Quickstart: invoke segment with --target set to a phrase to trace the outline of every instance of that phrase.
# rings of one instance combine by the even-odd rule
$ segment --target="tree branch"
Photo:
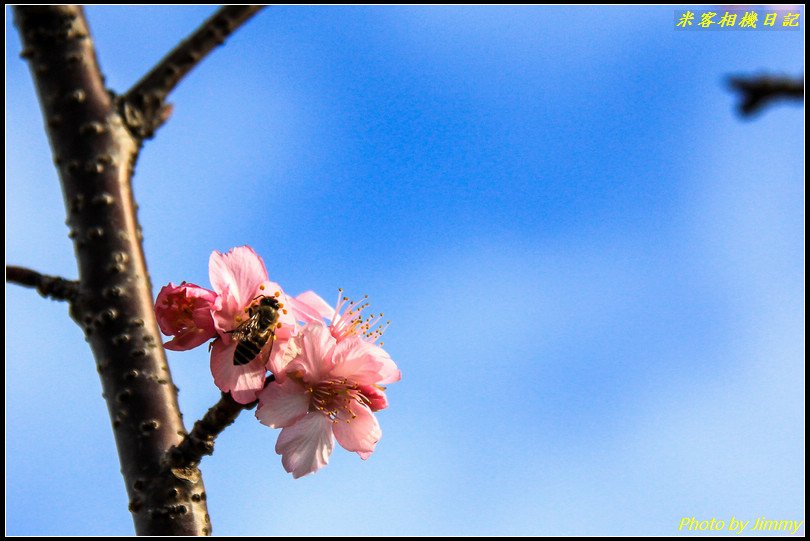
[[[168,465],[172,467],[181,467],[196,466],[201,460],[203,456],[213,454],[215,439],[222,431],[233,423],[242,411],[252,409],[257,405],[258,401],[247,404],[241,404],[232,399],[229,393],[222,393],[220,400],[206,412],[204,416],[194,424],[192,431],[185,436],[181,443],[169,450],[168,457]]]
[[[760,110],[770,102],[782,99],[803,100],[804,96],[804,83],[803,78],[794,79],[787,77],[766,76],[752,77],[738,77],[729,78],[729,85],[741,94],[742,100],[739,105],[739,111],[744,116],[749,116]]]
[[[235,421],[241,411],[252,409],[258,404],[258,400],[247,404],[241,404],[232,399],[229,393],[222,393],[220,400],[207,411],[203,418],[196,422],[192,430],[183,440],[180,444],[170,450],[168,456],[168,464],[172,467],[184,467],[198,464],[204,455],[213,455],[214,441],[221,432]],[[274,375],[269,375],[265,381],[265,386],[274,381]]]
[[[150,138],[169,116],[172,107],[166,103],[168,95],[187,73],[191,71],[206,55],[255,14],[265,6],[225,6],[205,22],[193,33],[176,47],[126,93],[119,105],[119,109],[129,129],[140,139]]]
[[[136,532],[142,535],[203,535],[211,533],[201,474],[195,466],[181,471],[164,469],[163,459],[169,449],[178,444],[185,433],[177,401],[177,396],[160,339],[130,180],[141,143],[124,126],[112,97],[104,85],[84,13],[79,6],[28,5],[14,7],[15,20],[23,42],[23,56],[28,59],[46,123],[46,128],[62,185],[70,234],[78,262],[79,294],[71,305],[71,315],[82,327],[95,358],[109,412]]]
[[[28,287],[36,288],[40,295],[47,298],[72,302],[77,298],[79,289],[79,282],[70,280],[59,277],[44,275],[27,268],[15,266],[6,266],[6,281]]]

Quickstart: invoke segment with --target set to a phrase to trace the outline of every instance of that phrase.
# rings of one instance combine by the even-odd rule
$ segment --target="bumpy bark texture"
[[[32,270],[26,268],[15,266],[6,266],[6,281],[29,287],[36,288],[39,293],[44,297],[53,299],[73,302],[78,297],[79,286],[78,282],[69,280],[59,277],[44,275]]]
[[[121,102],[121,114],[131,131],[142,138],[152,137],[154,133],[168,117],[172,108],[166,103],[167,96],[188,72],[194,68],[205,55],[225,41],[226,37],[263,8],[263,6],[237,5],[223,7],[166,56],[129,91]]]
[[[258,401],[247,404],[238,403],[227,393],[222,393],[221,399],[207,411],[203,418],[196,422],[191,431],[178,446],[172,448],[170,452],[169,463],[174,466],[195,465],[199,463],[203,456],[212,454],[216,437],[226,428],[232,424],[243,410],[253,409],[257,405]],[[274,377],[270,375],[266,383],[273,381]]]
[[[95,358],[112,424],[136,532],[147,535],[210,535],[210,525],[201,475],[195,464],[170,465],[166,458],[170,449],[181,442],[185,434],[176,395],[157,326],[130,182],[140,142],[124,125],[115,97],[105,88],[83,11],[77,6],[16,6],[15,19],[24,43],[23,56],[29,60],[46,123],[55,162],[58,168],[67,210],[67,220],[79,267],[78,293],[71,303],[71,315],[82,327]]]

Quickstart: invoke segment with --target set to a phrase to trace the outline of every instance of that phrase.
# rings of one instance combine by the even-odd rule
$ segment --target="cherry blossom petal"
[[[175,337],[165,344],[167,349],[179,351],[191,349],[200,345],[216,336],[213,320],[211,314],[211,308],[216,299],[216,294],[212,291],[200,287],[194,284],[181,283],[178,287],[171,283],[161,289],[156,300],[155,311],[158,323],[163,334]]]
[[[356,416],[348,420],[339,420],[333,424],[334,435],[340,445],[346,449],[352,451],[371,454],[383,434],[375,416],[365,405],[354,402],[351,406],[352,413]]]
[[[245,404],[255,401],[257,394],[264,386],[266,371],[260,355],[251,362],[244,365],[233,365],[233,357],[237,342],[226,343],[223,339],[218,339],[213,344],[211,355],[211,371],[214,377],[214,382],[221,391],[230,392],[233,399],[238,403]]]
[[[367,343],[366,348],[368,353],[374,356],[375,360],[382,363],[382,366],[379,373],[381,378],[376,382],[379,384],[387,384],[397,382],[401,380],[401,372],[386,351],[377,345],[371,343]]]
[[[371,385],[367,386],[360,386],[360,391],[369,401],[369,407],[373,412],[387,408],[389,404],[383,388],[375,385]]]
[[[249,246],[235,247],[226,254],[214,251],[211,255],[209,262],[209,277],[214,290],[221,293],[228,290],[240,307],[247,306],[255,295],[261,284],[268,280],[268,273],[262,260]]]
[[[297,357],[301,352],[300,341],[293,337],[288,340],[277,340],[278,345],[273,348],[272,353],[269,357],[266,368],[274,374],[277,382],[282,383],[286,380],[287,374],[287,367],[291,361]]]
[[[216,335],[215,323],[212,314],[212,307],[215,302],[198,303],[194,308],[192,314],[192,318],[197,328],[202,330],[214,336]]]
[[[365,357],[365,362],[371,367],[370,359],[379,364],[378,369],[378,379],[373,383],[382,384],[386,384],[396,382],[401,379],[401,373],[388,353],[381,347],[373,343],[358,339],[359,343],[355,347],[353,354],[361,357]]]
[[[275,374],[284,372],[283,369],[278,372],[273,369],[285,366],[284,357],[289,341],[290,340],[276,338],[276,341],[268,341],[267,346],[272,346],[262,351],[262,359],[266,359],[266,368]],[[283,377],[278,381],[283,381]]]
[[[334,445],[332,430],[332,421],[326,416],[316,412],[312,412],[306,415],[293,425],[283,428],[275,446],[276,453],[282,455],[282,463],[286,471],[293,474],[294,478],[313,473],[327,464]]]
[[[225,287],[218,296],[212,308],[212,315],[216,329],[221,336],[229,336],[228,331],[232,330],[236,327],[235,318],[238,315],[242,315],[243,309],[238,303],[237,299],[232,295],[229,288]]]
[[[332,353],[335,347],[335,340],[326,326],[320,323],[309,323],[296,338],[298,353],[283,369],[288,374],[297,374],[307,382],[318,382],[323,380],[327,377],[332,366]]]
[[[329,374],[333,377],[343,377],[362,385],[372,385],[379,382],[382,377],[381,372],[384,368],[384,363],[377,359],[376,350],[383,351],[379,347],[364,341],[356,336],[350,336],[338,341],[333,354],[333,367]]]
[[[295,311],[290,307],[293,302],[294,304],[294,298],[284,293],[281,288],[277,283],[268,281],[266,284],[266,288],[262,293],[272,295],[279,291],[280,295],[278,299],[281,306],[279,313],[279,322],[284,326],[288,326],[295,327],[297,324],[297,319],[294,313]]]
[[[288,379],[283,383],[273,382],[267,385],[258,395],[259,403],[256,414],[261,423],[274,428],[283,428],[293,424],[307,414],[310,398],[305,388],[297,382]]]
[[[322,298],[312,291],[307,291],[293,298],[289,298],[290,307],[296,318],[303,322],[322,322],[324,318],[330,321],[334,314],[334,309]]]
[[[195,348],[205,343],[216,336],[215,332],[213,335],[203,329],[198,328],[179,334],[172,339],[164,343],[164,347],[168,350],[177,351],[183,351]]]

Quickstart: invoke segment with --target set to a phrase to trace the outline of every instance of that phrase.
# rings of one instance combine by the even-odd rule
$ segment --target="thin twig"
[[[729,82],[730,86],[741,93],[742,100],[739,105],[740,113],[745,116],[754,114],[770,102],[782,99],[803,100],[804,96],[804,83],[803,78],[796,79],[787,77],[765,76],[757,77],[730,77]]]
[[[44,275],[33,270],[27,268],[15,266],[6,266],[6,281],[20,285],[35,288],[43,297],[70,302],[74,301],[78,295],[79,285],[77,281],[69,280],[59,277]]]
[[[206,412],[202,419],[198,420],[190,431],[178,445],[169,450],[169,466],[174,467],[185,467],[198,465],[203,456],[213,454],[215,439],[225,428],[232,424],[243,410],[249,410],[257,406],[257,401],[247,404],[241,404],[237,402],[227,393],[222,393],[220,400]],[[274,381],[274,375],[267,378],[265,384]]]
[[[172,467],[184,467],[198,464],[204,455],[212,455],[214,448],[214,442],[217,436],[228,426],[234,422],[243,409],[248,409],[255,406],[255,402],[247,405],[236,402],[226,393],[222,393],[220,400],[206,412],[202,419],[198,420],[194,425],[192,429],[178,445],[169,450],[169,462]]]
[[[126,93],[119,103],[119,109],[127,125],[136,136],[142,139],[149,138],[168,118],[172,107],[166,103],[167,96],[185,76],[213,49],[224,42],[226,38],[265,6],[224,6],[205,22],[187,38],[178,45]]]

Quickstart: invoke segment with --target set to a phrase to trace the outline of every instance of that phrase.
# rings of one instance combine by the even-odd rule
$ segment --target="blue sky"
[[[384,342],[405,376],[389,388],[390,408],[379,415],[385,436],[368,462],[337,448],[327,469],[297,481],[284,472],[273,448],[277,434],[246,413],[219,438],[215,454],[202,462],[214,532],[225,535],[675,534],[681,518],[804,519],[804,110],[799,104],[775,104],[754,119],[740,120],[724,78],[731,74],[803,73],[805,32],[673,31],[673,7],[268,7],[193,72],[173,94],[174,116],[143,149],[134,182],[153,286],[184,280],[206,285],[209,253],[248,243],[265,259],[270,275],[292,293],[313,289],[331,301],[338,287],[370,299],[392,322]],[[9,534],[127,534],[133,532],[109,421],[90,353],[64,306],[15,286],[6,288],[6,527]],[[56,275],[77,276],[60,192],[31,79],[6,8],[6,260]],[[211,7],[88,7],[87,13],[108,86],[122,92],[215,9]],[[217,399],[205,348],[168,354],[188,427]]]

